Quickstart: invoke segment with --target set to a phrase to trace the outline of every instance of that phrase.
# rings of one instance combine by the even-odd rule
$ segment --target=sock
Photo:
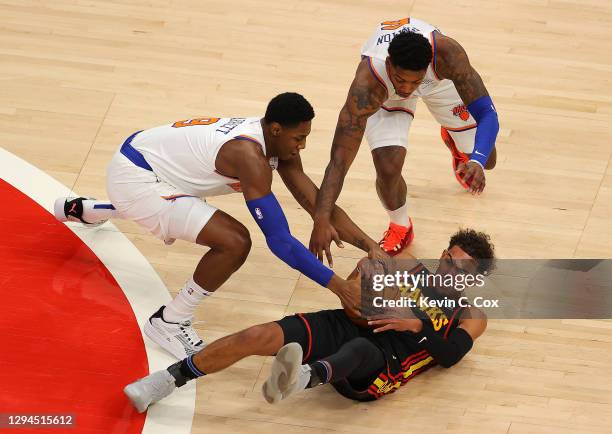
[[[167,368],[168,372],[175,378],[175,384],[177,387],[181,387],[189,381],[200,377],[206,375],[206,374],[198,369],[193,361],[193,355],[176,363]]]
[[[395,210],[386,210],[392,223],[402,226],[407,227],[409,226],[409,219],[407,211],[407,203]]]
[[[300,371],[298,377],[294,391],[294,392],[298,392],[310,387],[309,384],[311,380],[311,369],[310,365],[301,365]]]
[[[194,281],[192,276],[186,283],[173,300],[167,304],[163,312],[163,319],[168,322],[172,322],[176,323],[191,319],[194,316],[195,310],[203,298],[211,295],[212,293],[202,288]]]
[[[83,212],[82,217],[86,222],[93,223],[103,220],[106,220],[115,217],[116,211],[113,205],[108,201],[104,201],[87,199],[83,201]]]
[[[313,363],[309,365],[311,370],[310,381],[306,387],[310,388],[327,383],[331,380],[332,376],[332,368],[330,364],[325,361],[321,360]]]

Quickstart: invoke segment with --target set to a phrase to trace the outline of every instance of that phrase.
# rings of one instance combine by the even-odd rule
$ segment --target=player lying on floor
[[[449,368],[462,359],[486,328],[486,316],[473,306],[428,308],[411,307],[413,315],[407,318],[388,318],[368,321],[369,328],[352,311],[340,309],[290,315],[278,321],[257,325],[215,341],[196,354],[126,386],[123,390],[140,413],[145,411],[149,405],[158,401],[193,379],[218,372],[251,355],[269,356],[276,355],[269,377],[261,389],[267,402],[275,403],[305,389],[330,382],[339,393],[348,398],[360,401],[370,401],[393,392],[412,378],[437,364]],[[471,275],[488,272],[493,265],[494,249],[487,234],[469,229],[457,231],[450,239],[448,248],[443,251],[435,275]],[[454,289],[423,285],[410,291],[433,300],[459,296]],[[405,251],[396,257],[405,259],[403,268],[411,273],[431,274],[422,263]],[[356,292],[361,290],[359,270],[360,263],[350,277]]]

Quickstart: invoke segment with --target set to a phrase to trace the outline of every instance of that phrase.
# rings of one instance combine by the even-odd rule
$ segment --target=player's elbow
[[[444,358],[445,359],[436,359],[436,362],[442,367],[447,369],[455,365],[459,360],[448,359]]]
[[[289,266],[295,269],[298,265],[292,251],[291,234],[285,231],[266,236],[266,242],[271,252]]]

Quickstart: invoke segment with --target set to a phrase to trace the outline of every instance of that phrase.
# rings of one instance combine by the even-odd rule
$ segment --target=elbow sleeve
[[[247,206],[266,238],[267,245],[274,254],[288,265],[302,273],[325,288],[333,276],[333,272],[319,261],[307,248],[291,235],[286,218],[279,204],[274,195],[271,193],[261,198],[247,201]]]
[[[477,122],[477,126],[475,140],[474,149],[470,156],[470,159],[479,163],[484,167],[485,166],[492,151],[495,146],[496,139],[499,129],[499,124],[498,117],[491,99],[489,96],[484,96],[469,104],[468,109]]]
[[[442,338],[431,329],[425,328],[420,332],[416,336],[419,342],[431,355],[435,359],[437,363],[446,368],[451,367],[459,361],[469,352],[473,345],[473,340],[467,331],[461,328],[456,328],[449,334],[448,339]]]

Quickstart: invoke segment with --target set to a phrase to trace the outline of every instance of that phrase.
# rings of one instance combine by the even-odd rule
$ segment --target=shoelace
[[[409,230],[403,228],[399,226],[390,226],[388,230],[384,232],[383,236],[382,247],[387,250],[391,249],[398,245],[402,240],[408,231]]]
[[[203,321],[198,321],[194,322],[187,320],[179,323],[179,328],[182,334],[187,338],[188,342],[195,346],[200,345],[203,341],[199,337],[193,327],[194,324],[200,324],[205,322]]]

